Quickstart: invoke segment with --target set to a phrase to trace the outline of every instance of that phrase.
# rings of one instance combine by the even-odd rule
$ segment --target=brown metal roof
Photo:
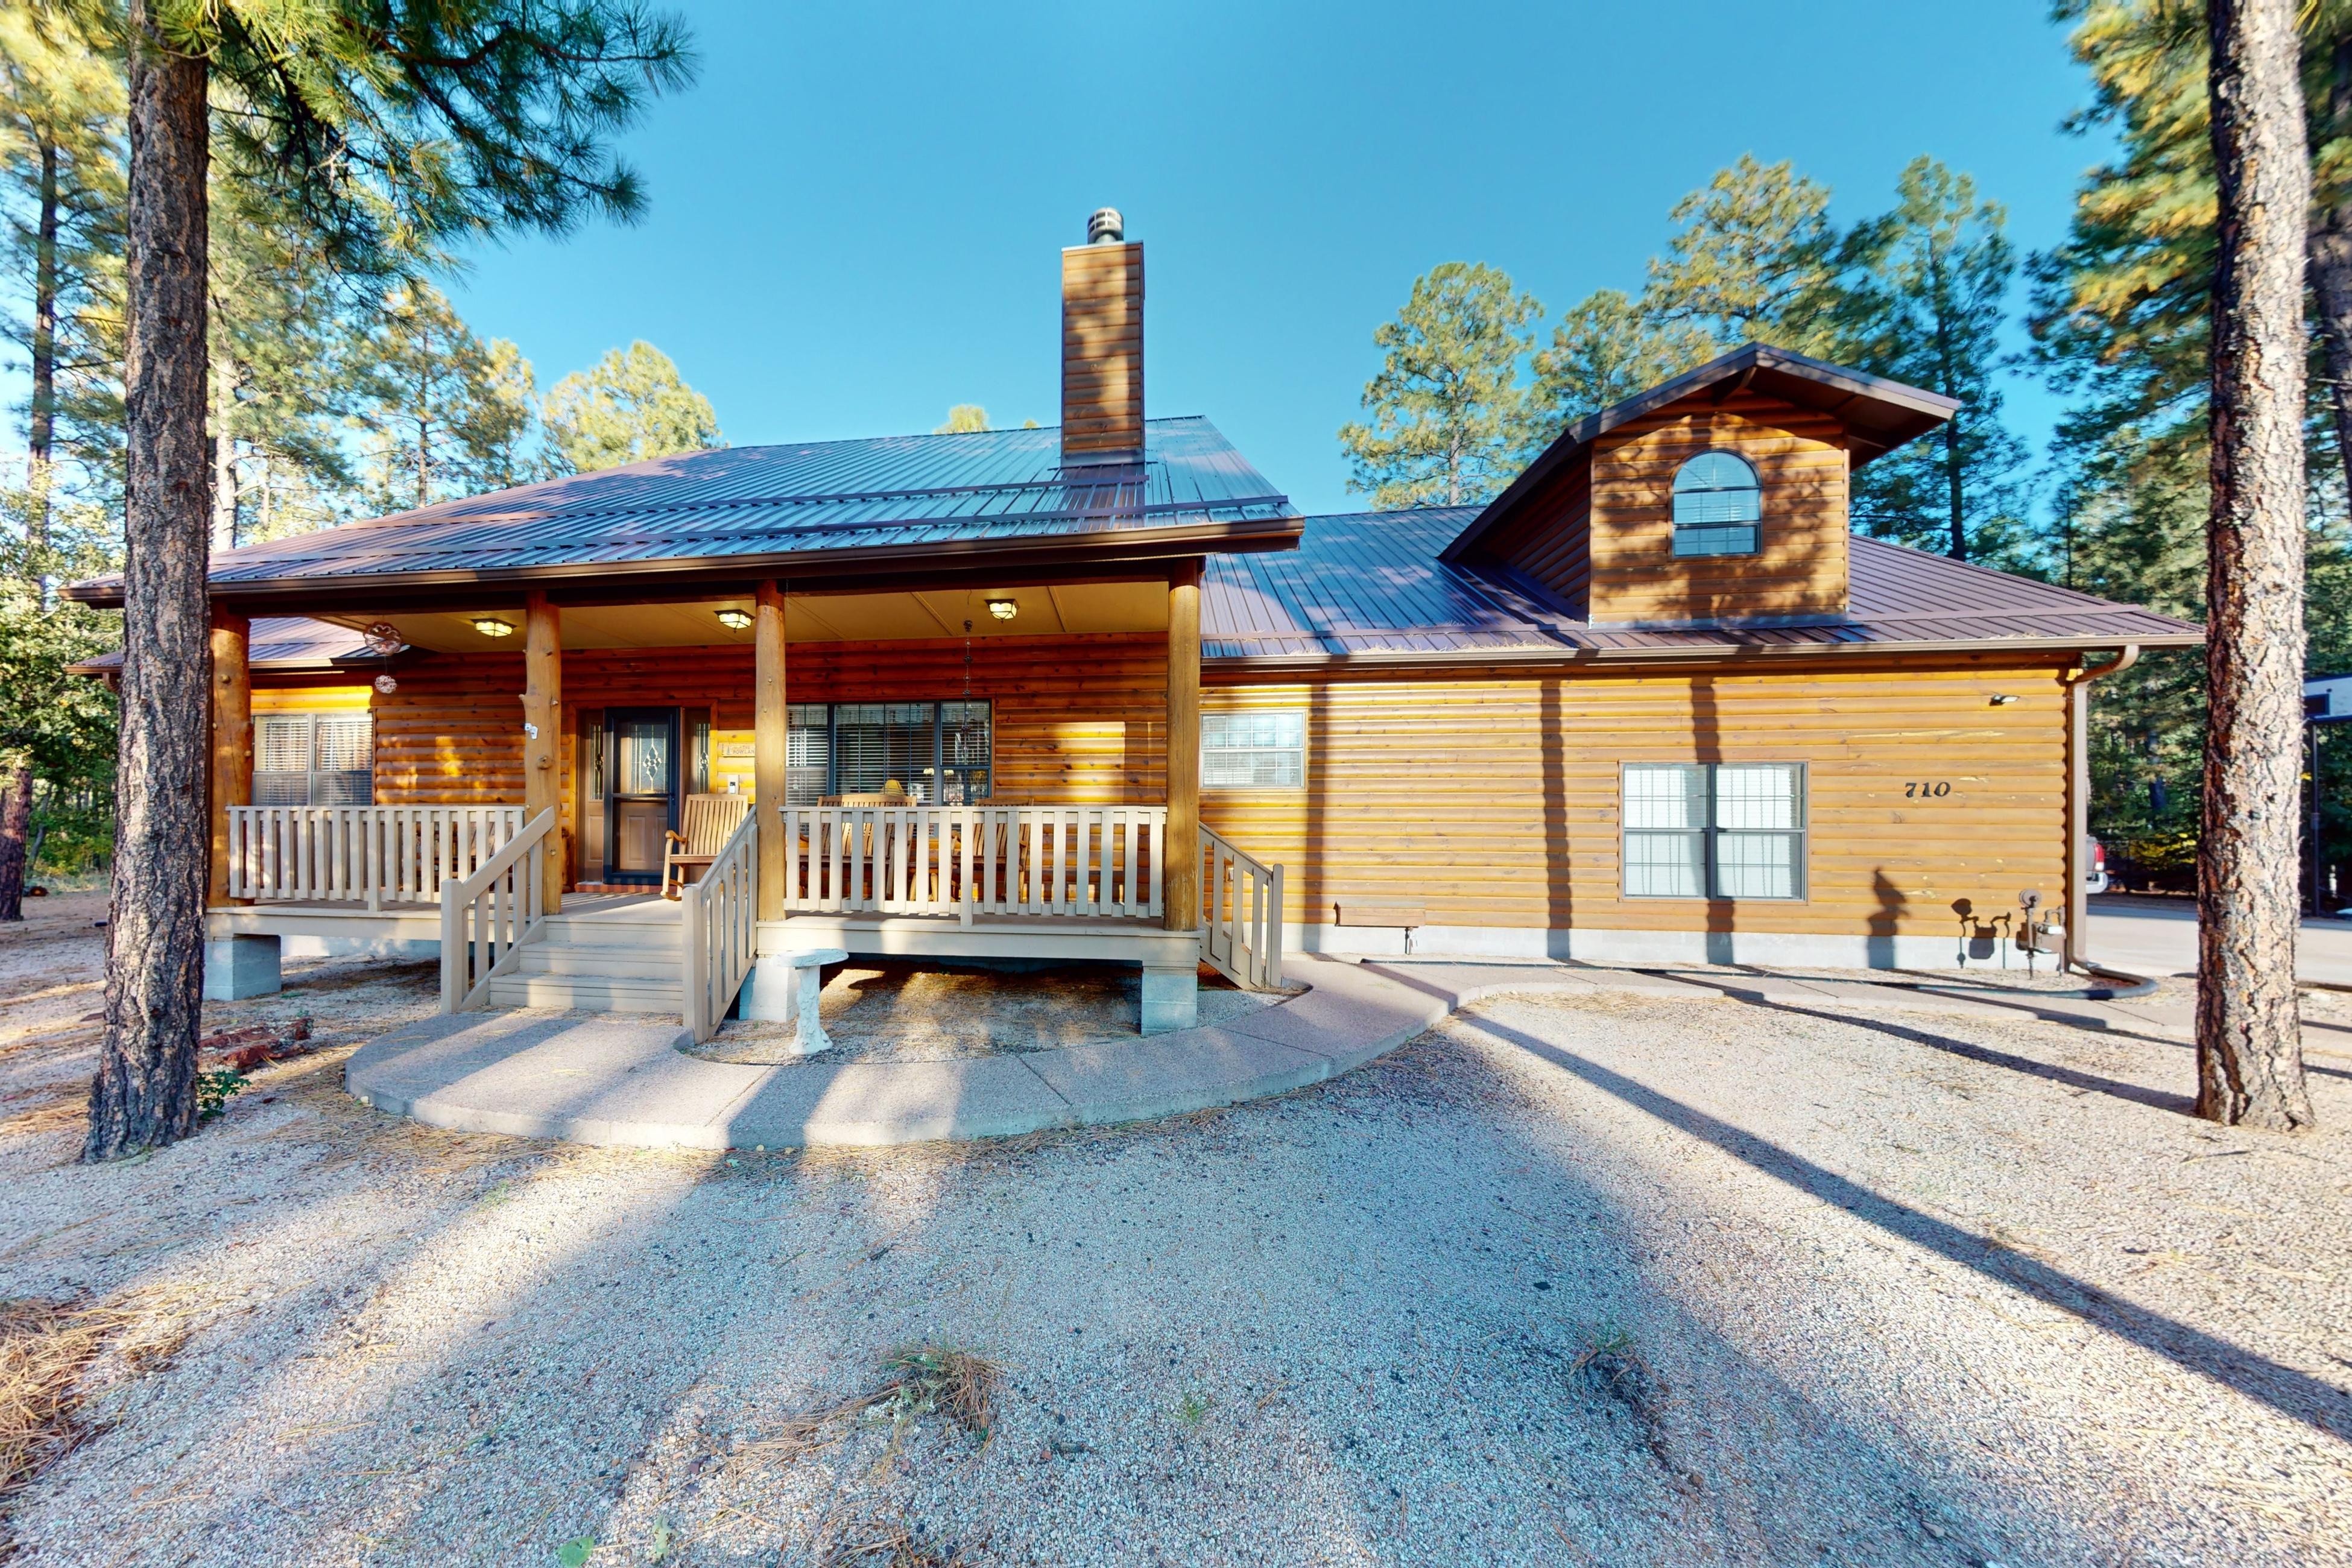
[[[1830,414],[1845,426],[1852,465],[1860,466],[1946,422],[1961,405],[1958,401],[1929,391],[1763,343],[1751,342],[1569,426],[1504,491],[1476,513],[1443,553],[1446,561],[1464,561],[1474,545],[1506,521],[1559,469],[1582,457],[1601,436],[1691,395],[1730,383],[1784,402]]]
[[[1851,540],[1852,582],[1848,614],[1787,624],[1596,626],[1574,617],[1538,584],[1504,569],[1448,563],[1440,554],[1477,510],[1456,507],[1308,518],[1298,551],[1280,554],[1214,557],[1203,580],[1203,658],[1208,661],[1389,662],[1427,658],[1458,661],[1697,657],[1877,648],[1927,649],[1993,647],[2103,649],[2126,645],[2191,646],[2202,640],[2201,628],[2170,616],[1859,535]]]
[[[492,493],[226,552],[212,559],[208,581],[215,596],[303,595],[487,582],[577,581],[700,573],[818,574],[855,563],[919,563],[1045,552],[1177,557],[1221,549],[1286,548],[1297,531],[1297,510],[1202,417],[1148,420],[1144,461],[1063,469],[1056,429],[1038,428],[732,448],[684,454]],[[119,577],[73,584],[68,595],[102,605],[121,602]]]
[[[1729,657],[1847,649],[2039,648],[2195,646],[2203,635],[2195,624],[2057,586],[1861,536],[1851,539],[1851,605],[1846,616],[1780,626],[1596,627],[1570,616],[1540,586],[1507,572],[1447,564],[1437,554],[1476,509],[1460,507],[1308,518],[1297,552],[1213,557],[1203,584],[1203,661],[1221,664],[1447,661],[1547,662],[1616,658]],[[358,631],[302,617],[256,617],[250,656],[257,669],[324,669],[373,663]],[[90,674],[120,668],[119,652],[74,667]]]
[[[355,661],[378,662],[379,657],[370,652],[360,631],[306,617],[269,616],[251,619],[247,658],[252,668],[283,670],[330,669]],[[118,648],[68,667],[75,673],[103,674],[120,670],[123,656]]]

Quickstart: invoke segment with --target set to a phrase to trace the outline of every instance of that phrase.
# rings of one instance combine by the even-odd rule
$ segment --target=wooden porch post
[[[758,853],[758,920],[780,921],[785,918],[787,847],[781,810],[785,799],[788,759],[785,596],[778,582],[765,581],[758,586],[754,624],[755,666],[754,806]]]
[[[211,737],[209,767],[210,860],[207,907],[250,902],[228,898],[230,858],[229,807],[251,805],[254,751],[249,660],[249,620],[246,616],[215,606],[211,611],[210,648],[212,670],[210,712]]]
[[[1201,858],[1199,835],[1200,731],[1200,561],[1187,563],[1170,578],[1166,711],[1167,865],[1164,873],[1164,923],[1167,930],[1188,931],[1201,927]]]
[[[561,804],[561,611],[540,591],[525,595],[525,686],[522,700],[525,725],[524,808],[527,821]],[[566,859],[560,836],[547,844],[542,858],[542,909],[550,915],[560,910]]]

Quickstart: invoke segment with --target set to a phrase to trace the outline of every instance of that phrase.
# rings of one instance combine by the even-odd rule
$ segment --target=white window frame
[[[1801,903],[1809,900],[1810,785],[1808,763],[1759,761],[1710,763],[1621,763],[1620,767],[1620,897],[1631,900]],[[1643,828],[1629,826],[1628,774],[1644,769],[1695,771],[1703,775],[1701,823],[1693,829]],[[1787,768],[1792,779],[1791,828],[1725,827],[1719,785],[1722,769]],[[1634,892],[1629,884],[1633,856],[1629,841],[1638,836],[1671,836],[1696,837],[1700,843],[1699,893]],[[1792,889],[1788,894],[1724,893],[1722,841],[1727,837],[1778,837],[1788,841]]]
[[[1288,792],[1304,791],[1307,776],[1306,710],[1305,707],[1225,709],[1202,713],[1200,780],[1202,789],[1237,793]],[[1257,732],[1241,737],[1255,743],[1226,744],[1242,726],[1252,726]]]
[[[373,770],[374,742],[372,713],[364,710],[268,711],[254,715],[255,742],[254,801],[257,805],[364,805],[373,804]],[[365,768],[321,768],[319,748],[320,724],[354,724],[365,728]],[[299,723],[302,730],[301,750],[308,765],[300,770],[284,769],[266,770],[259,765],[268,756],[267,727]],[[288,780],[302,779],[302,800],[266,799],[263,780]],[[358,799],[330,798],[335,791],[321,786],[327,780],[365,778],[365,788]]]

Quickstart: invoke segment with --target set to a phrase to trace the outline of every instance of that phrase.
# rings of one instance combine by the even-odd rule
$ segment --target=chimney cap
[[[1117,207],[1107,206],[1097,209],[1090,216],[1087,225],[1087,241],[1088,245],[1118,243],[1123,240],[1124,222],[1122,215]]]

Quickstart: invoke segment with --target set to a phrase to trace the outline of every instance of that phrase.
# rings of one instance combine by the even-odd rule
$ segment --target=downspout
[[[2096,667],[2080,663],[2063,676],[2068,689],[2067,749],[2068,753],[2067,835],[2063,862],[2066,879],[2065,901],[2066,963],[2069,967],[2088,972],[2091,967],[2087,952],[2087,897],[2084,847],[2088,833],[2090,775],[2087,740],[2088,687],[2095,680],[2128,669],[2137,662],[2141,650],[2137,644],[2126,645],[2115,659]]]

